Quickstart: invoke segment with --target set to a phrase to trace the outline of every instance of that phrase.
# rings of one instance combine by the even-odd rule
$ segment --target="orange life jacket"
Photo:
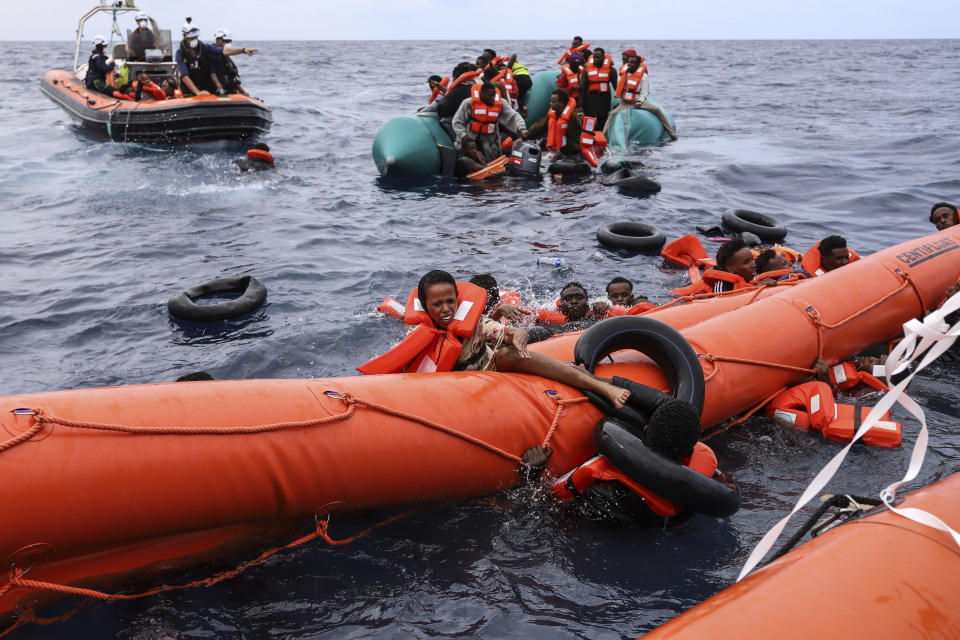
[[[502,81],[508,92],[511,97],[516,97],[519,95],[519,91],[513,76],[512,71],[508,68],[504,68],[493,78],[492,82],[498,82]]]
[[[599,158],[605,151],[607,144],[606,139],[602,132],[595,130],[597,117],[585,117],[583,119],[580,141],[580,147],[581,153],[584,158],[591,166],[595,168],[599,166]]]
[[[404,316],[405,307],[395,299],[387,295],[382,302],[378,305],[376,309],[387,316],[402,320]]]
[[[597,481],[617,481],[641,497],[645,503],[654,513],[666,518],[678,515],[683,511],[681,507],[654,493],[630,478],[610,463],[606,457],[598,455],[558,479],[552,486],[552,491],[557,498],[564,501],[571,500]],[[708,477],[713,477],[717,467],[717,461],[714,452],[704,443],[698,441],[690,458],[682,461],[683,465]]]
[[[274,159],[272,155],[267,151],[260,149],[249,149],[246,153],[249,158],[254,159],[258,159],[267,162],[272,165],[274,165]]]
[[[814,276],[819,276],[825,273],[822,269],[821,261],[822,257],[819,251],[820,242],[818,242],[804,254],[801,264],[802,268]],[[858,254],[848,247],[849,259],[850,263],[860,259]]]
[[[615,317],[629,315],[639,315],[649,310],[656,308],[656,305],[647,301],[641,301],[629,307],[627,307],[620,305],[610,305],[607,310],[606,317]]]
[[[885,383],[868,372],[863,371],[859,371],[854,363],[848,361],[836,365],[830,368],[829,372],[831,383],[839,389],[844,390],[851,389],[861,383],[865,384],[875,390],[885,392],[889,390]]]
[[[621,75],[616,89],[615,96],[628,104],[636,101],[641,85],[641,81],[647,70],[645,65],[640,65],[636,71],[628,76],[625,73]]]
[[[628,63],[623,63],[618,70],[618,75],[621,76],[625,75],[626,71],[627,71]],[[640,66],[646,71],[645,59],[643,56],[639,56],[640,60]]]
[[[722,282],[731,283],[733,286],[733,290],[737,290],[749,287],[751,283],[747,281],[741,276],[715,268],[709,268],[703,274],[703,283],[708,291],[716,291],[718,283]]]
[[[777,244],[775,244],[772,248],[775,252],[781,255],[789,262],[794,263],[800,261],[803,256],[799,251]],[[754,258],[756,258],[767,248],[751,248],[751,252]]]
[[[495,93],[494,105],[490,106],[483,102],[480,97],[480,92],[482,85],[474,85],[471,89],[471,96],[472,118],[470,125],[470,130],[475,133],[482,134],[493,134],[496,130],[496,125],[502,108],[501,103],[501,97],[499,92]]]
[[[568,63],[562,67],[561,70],[568,84],[568,89],[567,89],[569,96],[575,99],[579,97],[580,79],[580,73],[573,70]]]
[[[612,63],[612,58],[608,53],[605,57],[603,65],[599,68],[593,63],[594,57],[592,56],[585,66],[587,75],[588,91],[602,93],[610,91],[610,78]]]
[[[571,54],[585,50],[589,48],[590,44],[589,42],[582,42],[581,46],[575,47],[571,47],[567,48],[557,63],[562,65],[568,59]]]
[[[112,94],[115,98],[122,100],[131,101],[135,100],[135,94],[126,94],[122,93],[118,90],[114,90]]]
[[[173,94],[173,98],[178,99],[183,97],[182,90],[178,87],[174,89]]]
[[[768,416],[783,422],[808,430],[821,431],[826,439],[842,442],[850,442],[861,423],[866,408],[836,403],[830,386],[824,382],[813,381],[798,385],[786,390],[777,396],[767,405],[766,412]],[[878,422],[861,438],[865,444],[882,447],[900,447],[902,432],[902,424],[889,420],[889,412],[886,412]]]
[[[566,145],[566,134],[570,120],[576,107],[576,100],[573,98],[569,98],[559,117],[553,109],[549,109],[548,122],[547,149],[555,151]]]
[[[453,319],[446,329],[438,329],[420,302],[415,287],[408,297],[404,312],[404,323],[410,325],[419,325],[394,348],[358,367],[358,371],[367,375],[386,373],[452,371],[458,360],[462,349],[461,339],[472,336],[483,314],[487,297],[486,290],[468,282],[457,282],[457,310]]]
[[[568,320],[567,316],[561,312],[540,308],[536,310],[537,313],[535,321],[538,322],[556,324],[566,324]]]
[[[439,83],[433,87],[428,103],[433,103],[440,94],[442,89],[445,91],[449,84],[450,80],[449,76],[445,76]]]
[[[447,87],[447,93],[460,84],[464,82],[468,82],[473,80],[482,74],[482,70],[478,70],[468,71],[461,74]]]
[[[498,290],[501,304],[508,304],[519,307],[521,304],[521,297],[518,292],[510,290]]]

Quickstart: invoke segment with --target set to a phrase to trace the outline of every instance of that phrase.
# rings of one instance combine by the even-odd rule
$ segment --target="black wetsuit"
[[[108,84],[106,78],[108,73],[115,68],[115,64],[112,62],[108,64],[104,53],[93,53],[88,60],[88,67],[85,79],[85,84],[88,89],[96,91],[112,96],[115,89]]]

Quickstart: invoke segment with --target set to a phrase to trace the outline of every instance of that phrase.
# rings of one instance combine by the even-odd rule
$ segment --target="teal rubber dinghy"
[[[608,146],[624,149],[631,145],[653,145],[669,140],[669,135],[658,118],[651,112],[637,108],[622,111],[614,115],[607,129],[606,136]],[[676,132],[676,124],[672,115],[663,110],[672,127]],[[649,95],[646,99],[658,105],[660,104]]]
[[[372,153],[378,170],[382,176],[393,178],[426,178],[441,173],[442,165],[440,147],[453,148],[453,142],[441,126],[435,113],[426,112],[417,114],[400,116],[391,119],[383,126],[374,139]],[[634,109],[625,116],[617,116],[624,124],[613,123],[607,137],[609,145],[625,148],[628,143],[642,145],[656,144],[669,137],[655,116],[645,111]],[[532,85],[526,96],[527,116],[525,120],[528,126],[545,116],[549,107],[550,97],[556,88],[557,71],[544,71],[533,75]],[[668,114],[672,124],[674,119]]]

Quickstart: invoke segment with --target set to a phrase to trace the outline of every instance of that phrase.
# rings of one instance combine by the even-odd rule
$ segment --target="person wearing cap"
[[[85,84],[88,89],[92,90],[112,96],[115,88],[109,85],[107,81],[107,74],[115,69],[115,64],[112,60],[108,61],[104,51],[107,43],[104,37],[100,36],[95,36],[93,43],[93,50],[88,62]]]
[[[154,34],[149,28],[149,19],[146,13],[142,12],[137,13],[136,20],[137,28],[129,33],[126,46],[127,56],[127,60],[134,61],[145,61],[145,50],[155,48],[156,43]]]
[[[208,95],[217,89],[211,79],[211,71],[209,67],[209,59],[204,54],[205,45],[199,40],[199,30],[188,16],[181,29],[182,33],[182,39],[175,56],[175,60],[180,78],[181,88],[183,95]]]
[[[470,98],[463,100],[453,118],[452,125],[455,135],[455,145],[460,153],[461,164],[469,173],[478,170],[501,155],[501,135],[503,129],[515,138],[526,136],[526,126],[522,116],[510,106],[510,101],[501,99],[496,85],[485,80],[482,85],[472,85]]]
[[[230,56],[242,53],[252,56],[259,50],[255,49],[241,48],[229,46],[233,39],[228,29],[220,28],[214,34],[216,44],[205,46],[205,54],[210,62],[211,74],[211,80],[216,88],[218,94],[231,93],[240,93],[244,95],[248,95],[246,91],[242,88],[238,70]]]
[[[636,50],[632,49],[627,49],[622,52],[622,64],[620,68],[618,73],[622,76],[625,72],[629,58],[632,56],[638,56]],[[640,57],[641,64],[644,58]]]
[[[580,93],[580,78],[582,70],[582,66],[585,60],[584,55],[578,51],[568,56],[567,61],[561,68],[561,72],[558,76],[556,82],[557,88],[566,91],[573,98],[579,101]]]

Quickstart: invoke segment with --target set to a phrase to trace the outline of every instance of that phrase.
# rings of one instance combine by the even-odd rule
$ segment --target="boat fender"
[[[787,236],[787,229],[774,218],[765,214],[741,209],[727,210],[722,217],[722,222],[724,226],[733,231],[753,233],[766,242],[779,242]]]
[[[622,221],[608,224],[598,228],[596,239],[604,246],[640,252],[659,252],[666,242],[665,234],[654,226],[640,222]]]
[[[606,418],[598,423],[594,429],[594,442],[598,452],[605,456],[618,469],[635,482],[658,496],[687,510],[714,517],[727,517],[736,512],[740,504],[740,492],[736,484],[729,480],[722,482],[684,465],[675,462],[651,450],[627,427],[614,419]]]
[[[168,301],[167,306],[169,313],[179,320],[198,322],[215,322],[247,315],[263,305],[268,294],[264,285],[253,276],[217,278],[195,286],[171,297]],[[197,304],[196,300],[213,295],[224,293],[241,293],[240,297],[216,304],[204,305]]]
[[[653,360],[663,371],[669,383],[671,396],[689,403],[699,415],[703,407],[705,388],[702,369],[696,352],[681,334],[667,324],[649,317],[629,315],[606,319],[588,328],[579,338],[574,349],[575,364],[583,364],[589,372],[593,373],[599,361],[613,352],[625,349],[636,350]],[[620,418],[628,423],[639,427],[649,421],[649,415],[637,408],[637,402],[630,402],[621,409],[617,409],[610,402],[591,391],[584,391],[591,401],[608,415]],[[637,384],[619,377],[616,382],[636,393],[638,401],[643,395],[636,387],[632,388],[625,383]]]

